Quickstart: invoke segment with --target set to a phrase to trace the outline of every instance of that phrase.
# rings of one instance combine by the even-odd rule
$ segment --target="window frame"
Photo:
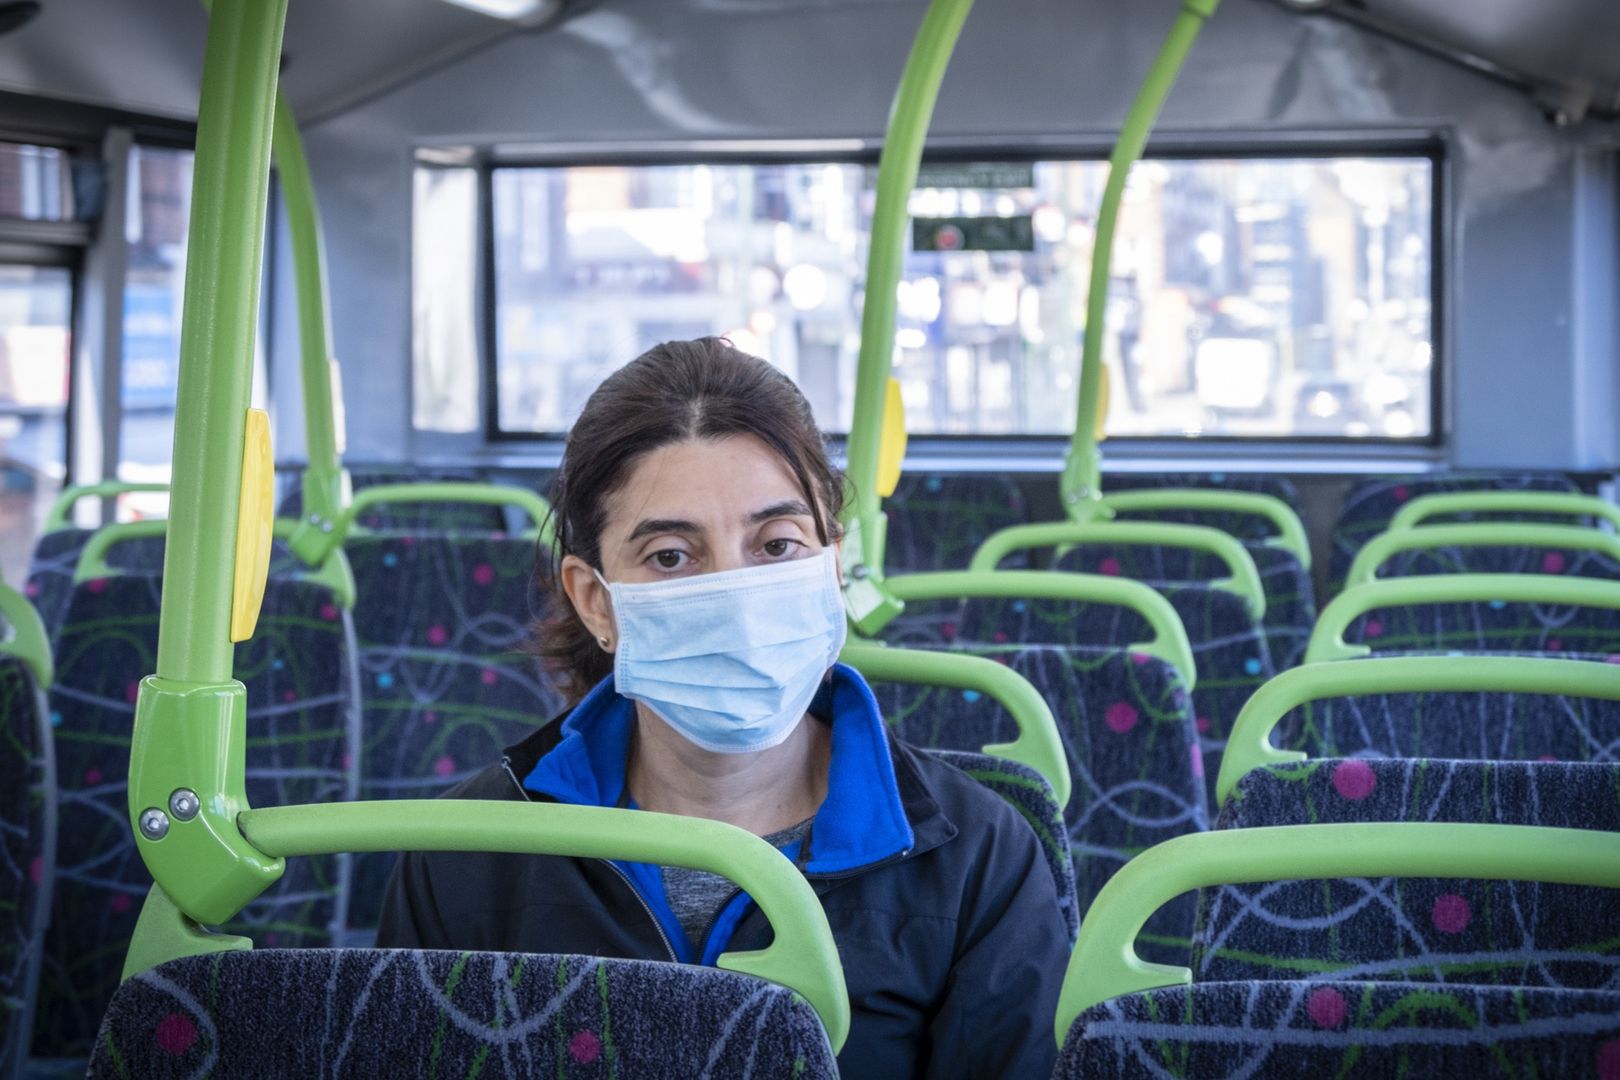
[[[1268,448],[1305,447],[1331,455],[1361,450],[1397,458],[1437,456],[1450,442],[1448,287],[1452,242],[1449,206],[1450,171],[1447,134],[1437,129],[1356,133],[1295,132],[1266,135],[1159,134],[1148,145],[1142,160],[1300,160],[1422,158],[1430,164],[1430,353],[1428,434],[1411,436],[1170,434],[1108,436],[1107,444],[1152,456],[1189,456],[1208,446],[1227,457],[1252,448],[1263,458]],[[495,148],[456,163],[477,170],[478,226],[474,299],[484,444],[493,447],[554,447],[566,440],[567,432],[511,430],[501,427],[499,409],[496,260],[493,194],[495,172],[502,169],[708,165],[846,164],[877,167],[881,144],[878,140],[721,141],[634,146],[588,145]],[[1108,161],[1113,143],[1072,138],[1025,138],[1011,139],[932,139],[922,157],[924,165],[983,162]],[[978,448],[998,448],[1013,455],[1069,443],[1070,434],[990,433],[916,433],[910,439],[915,456],[959,457]],[[829,441],[841,447],[848,433],[828,432]],[[432,163],[419,157],[414,166]]]

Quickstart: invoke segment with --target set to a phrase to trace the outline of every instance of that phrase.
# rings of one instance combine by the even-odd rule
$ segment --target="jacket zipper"
[[[670,962],[679,962],[678,956],[662,926],[647,901],[631,882],[627,875],[612,861],[607,859],[597,859],[597,861],[610,868],[624,883],[626,887],[635,897],[657,932],[660,941],[669,957]],[[518,780],[513,770],[508,756],[503,755],[501,762],[504,770],[525,801],[533,802],[528,792]]]

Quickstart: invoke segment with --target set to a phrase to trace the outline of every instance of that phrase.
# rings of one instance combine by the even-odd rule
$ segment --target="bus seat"
[[[1525,547],[1485,547],[1459,546],[1435,549],[1403,551],[1395,554],[1379,567],[1379,578],[1449,573],[1495,573],[1546,574],[1620,580],[1620,563],[1601,552]]]
[[[360,517],[356,523],[365,528],[418,533],[447,532],[488,533],[506,531],[508,525],[503,509],[498,506],[480,504],[412,502],[375,506]],[[400,467],[350,470],[350,481],[353,492],[372,486],[407,483],[448,482],[480,483],[484,479],[471,470],[415,469]],[[277,517],[300,518],[303,512],[302,488],[294,484],[280,503],[277,510]]]
[[[826,1035],[811,1005],[788,988],[724,970],[687,965],[556,955],[319,949],[232,952],[174,960],[142,973],[120,987],[109,1008],[90,1064],[89,1077],[293,1076],[310,1077],[420,1075],[510,1077],[549,1075],[577,1077],[728,1076],[762,1075],[834,1080],[838,1074]]]
[[[1107,1076],[1137,1080],[1172,1075],[1224,1080],[1256,1076],[1284,1077],[1345,1075],[1434,1077],[1607,1076],[1620,1034],[1620,993],[1470,985],[1435,988],[1415,995],[1411,984],[1319,981],[1248,981],[1195,984],[1126,995],[1086,1009],[1070,1028],[1053,1078],[1062,1080]]]
[[[965,569],[980,544],[998,530],[1032,520],[1024,494],[1012,480],[994,472],[963,474],[904,474],[895,492],[883,502],[888,521],[884,568],[891,573]],[[1011,555],[1005,565],[1010,568],[1027,566],[1027,551]]]
[[[21,1065],[27,1056],[56,860],[57,803],[55,787],[53,746],[44,699],[27,665],[16,657],[0,655],[0,809],[0,1076],[21,1076]]]
[[[1232,490],[1267,495],[1280,499],[1303,518],[1303,504],[1299,491],[1293,482],[1284,478],[1259,474],[1213,472],[1209,473],[1104,473],[1101,486],[1106,495],[1127,491],[1178,488]],[[1250,543],[1261,541],[1273,534],[1273,526],[1257,515],[1227,511],[1189,510],[1153,510],[1117,514],[1120,520],[1144,519],[1213,527]]]
[[[1620,942],[1609,930],[1620,924],[1620,890],[1525,881],[1388,878],[1220,886],[1202,896],[1192,967],[1199,982],[1297,978],[1302,970],[1322,978],[1392,982],[1463,983],[1620,991]],[[1252,770],[1244,776],[1217,818],[1217,828],[1396,821],[1536,825],[1614,832],[1620,854],[1620,765],[1406,759],[1373,761],[1325,758]]]
[[[431,797],[499,759],[502,750],[561,712],[564,701],[534,660],[521,652],[545,603],[534,579],[535,541],[482,535],[415,535],[393,532],[352,537],[344,546],[358,585],[354,622],[360,659],[363,743],[359,761],[361,799]],[[362,935],[376,927],[383,895],[395,858],[391,853],[357,855],[349,924]]]
[[[1033,684],[1053,710],[1074,787],[1064,814],[1073,861],[1079,911],[1083,913],[1106,880],[1136,852],[1177,834],[1208,829],[1209,819],[1197,735],[1184,681],[1168,662],[1119,650],[1042,645],[1012,646],[951,642],[953,649],[1002,661]],[[915,745],[944,750],[977,750],[987,743],[1012,740],[1018,734],[1015,722],[996,701],[961,690],[880,682],[872,689],[898,735]],[[1185,962],[1196,897],[1180,896],[1154,916],[1139,947],[1143,955],[1162,962]],[[942,648],[948,643],[912,641],[907,645]]]
[[[1332,533],[1332,547],[1327,577],[1328,595],[1336,594],[1342,587],[1355,555],[1367,540],[1386,529],[1390,521],[1403,505],[1418,496],[1451,492],[1484,490],[1574,492],[1579,489],[1567,476],[1550,473],[1469,472],[1418,476],[1369,478],[1353,486],[1347,494]],[[1536,520],[1536,515],[1492,515],[1492,520]],[[1546,520],[1568,521],[1553,517]]]
[[[998,794],[1025,818],[1039,837],[1048,866],[1054,877],[1063,917],[1072,942],[1078,931],[1080,910],[1071,845],[1064,819],[1064,812],[1047,780],[1032,768],[1017,762],[969,751],[933,750],[934,755],[965,773],[977,782]]]
[[[1603,657],[1620,655],[1620,611],[1601,608],[1560,606],[1498,601],[1464,603],[1417,604],[1371,610],[1355,618],[1345,630],[1344,642],[1368,646],[1375,655],[1418,652],[1451,652],[1580,655]]]
[[[129,742],[139,682],[155,668],[161,578],[131,574],[88,582],[76,589],[56,646],[57,678],[49,699],[57,752],[62,825],[59,835],[59,870],[47,943],[34,1048],[43,1057],[87,1057],[103,1010],[118,982],[124,953],[150,882],[129,827],[126,790]],[[237,646],[234,665],[247,693],[246,791],[251,805],[329,802],[353,797],[356,701],[349,615],[334,603],[328,590],[312,583],[271,579],[254,639]],[[261,944],[314,946],[328,943],[342,911],[346,859],[329,855],[292,861],[283,877],[227,927],[253,937]]]

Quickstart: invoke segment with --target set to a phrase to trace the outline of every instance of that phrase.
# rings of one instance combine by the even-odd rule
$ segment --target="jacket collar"
[[[921,777],[913,751],[890,738],[869,687],[856,671],[838,664],[810,707],[812,714],[832,720],[832,745],[827,796],[812,825],[804,871],[812,876],[839,876],[940,845],[957,834]],[[508,767],[527,794],[572,805],[626,806],[625,767],[636,715],[633,703],[617,693],[609,676],[564,717],[507,750]]]

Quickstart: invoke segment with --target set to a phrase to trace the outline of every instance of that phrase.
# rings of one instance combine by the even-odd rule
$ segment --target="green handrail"
[[[687,867],[721,875],[742,887],[760,907],[775,931],[771,945],[760,951],[721,954],[717,966],[787,986],[801,994],[819,1014],[835,1053],[842,1048],[849,1028],[850,1004],[837,949],[819,898],[798,869],[769,843],[742,829],[712,820],[631,810],[551,804],[529,805],[461,800],[393,800],[387,801],[280,807],[244,811],[236,818],[244,835],[259,850],[277,858],[350,852],[425,851],[501,852],[607,859]]]
[[[1598,579],[1530,574],[1447,574],[1384,579],[1347,588],[1321,612],[1307,648],[1305,663],[1365,657],[1373,652],[1367,645],[1345,643],[1342,635],[1358,616],[1383,608],[1448,603],[1507,602],[1620,610],[1620,583]]]
[[[169,485],[165,483],[138,483],[113,480],[64,488],[53,502],[47,515],[44,525],[44,532],[53,532],[70,526],[71,509],[82,498],[108,498],[129,493],[168,493]]]
[[[1072,790],[1072,781],[1058,728],[1050,706],[1028,680],[1004,665],[988,659],[958,653],[890,648],[878,645],[852,644],[845,646],[839,659],[859,671],[868,681],[913,684],[976,691],[998,702],[1014,720],[1019,732],[1014,742],[983,745],[982,754],[1028,765],[1048,781],[1060,806],[1067,807]]]
[[[291,537],[290,545],[305,560],[321,560],[342,545],[343,541],[356,530],[359,517],[375,506],[406,503],[453,503],[516,507],[525,513],[535,524],[520,535],[550,544],[550,505],[541,495],[528,489],[498,484],[463,482],[434,482],[428,483],[377,485],[361,489],[335,520],[321,523],[314,529],[302,529]]]
[[[1141,616],[1148,624],[1153,636],[1149,642],[1127,646],[1128,650],[1166,660],[1182,674],[1189,692],[1195,687],[1197,675],[1193,652],[1186,630],[1171,604],[1157,591],[1143,583],[1109,576],[1039,571],[999,571],[993,572],[946,572],[909,574],[888,580],[895,596],[903,601],[967,600],[976,598],[1073,601],[1123,607]]]
[[[42,690],[49,688],[54,678],[54,666],[52,645],[38,611],[22,594],[0,583],[0,615],[10,627],[10,633],[4,640],[0,640],[0,654],[15,656],[28,667],[38,687]]]
[[[1596,518],[1620,532],[1620,507],[1600,498],[1574,493],[1478,491],[1425,495],[1413,500],[1401,508],[1390,521],[1388,531],[1396,531],[1414,527],[1431,518],[1467,513],[1528,513]]]
[[[1476,692],[1555,695],[1620,701],[1620,666],[1603,662],[1550,658],[1499,656],[1393,656],[1369,658],[1352,664],[1338,663],[1310,664],[1283,672],[1260,687],[1244,706],[1231,728],[1216,785],[1217,802],[1223,805],[1241,778],[1251,770],[1267,765],[1306,760],[1304,752],[1278,749],[1270,741],[1271,733],[1284,716],[1308,702],[1365,695],[1428,692],[1456,693]]]
[[[1062,496],[1068,505],[1100,495],[1100,451],[1095,437],[1100,423],[1103,331],[1111,274],[1112,252],[1121,201],[1131,168],[1142,156],[1151,130],[1199,32],[1217,8],[1219,0],[1182,0],[1182,7],[1127,116],[1110,161],[1110,172],[1100,207],[1094,241],[1074,436],[1062,475]]]
[[[1157,522],[1121,522],[1065,522],[1012,526],[997,531],[985,540],[971,559],[969,572],[993,572],[1002,560],[1014,551],[1036,548],[1100,545],[1172,547],[1207,553],[1224,562],[1231,576],[1211,583],[1212,587],[1235,594],[1244,600],[1252,619],[1263,620],[1267,608],[1264,587],[1253,557],[1240,541],[1226,533],[1208,527]]]
[[[1401,552],[1458,547],[1518,547],[1538,549],[1562,549],[1598,552],[1620,563],[1620,536],[1584,527],[1527,523],[1462,523],[1433,525],[1381,533],[1365,543],[1355,556],[1346,578],[1346,587],[1378,581],[1378,570],[1391,557]]]
[[[1188,834],[1160,843],[1132,859],[1104,885],[1084,917],[1061,991],[1054,1032],[1060,1047],[1077,1017],[1093,1005],[1123,995],[1192,984],[1192,972],[1184,967],[1143,962],[1133,946],[1146,920],[1165,903],[1188,891],[1221,885],[1354,877],[1474,878],[1535,881],[1566,885],[1620,888],[1620,834],[1578,829],[1483,824],[1369,823],[1261,827]]]
[[[1304,523],[1289,504],[1278,497],[1261,493],[1223,490],[1165,488],[1128,491],[1105,495],[1093,505],[1112,516],[1116,514],[1167,510],[1205,512],[1226,512],[1251,515],[1266,519],[1277,529],[1278,535],[1266,538],[1263,544],[1291,552],[1307,570],[1312,564],[1309,537]],[[1070,513],[1079,517],[1079,512],[1088,508],[1088,503],[1078,502],[1069,505]]]
[[[108,524],[96,531],[86,543],[75,566],[74,585],[80,585],[89,581],[121,576],[127,572],[108,563],[108,552],[115,546],[129,540],[166,537],[169,522],[160,519]],[[329,552],[321,562],[299,574],[300,579],[324,586],[331,591],[337,604],[348,611],[354,608],[357,589],[351,566],[339,547]],[[299,521],[277,518],[273,523],[273,536],[289,541],[302,528]]]
[[[892,106],[880,158],[866,272],[853,419],[847,446],[847,475],[850,492],[844,516],[861,549],[853,554],[864,581],[881,582],[884,563],[884,528],[877,482],[886,389],[892,366],[898,289],[907,239],[908,201],[915,184],[927,132],[946,67],[974,0],[931,0],[911,49]]]

